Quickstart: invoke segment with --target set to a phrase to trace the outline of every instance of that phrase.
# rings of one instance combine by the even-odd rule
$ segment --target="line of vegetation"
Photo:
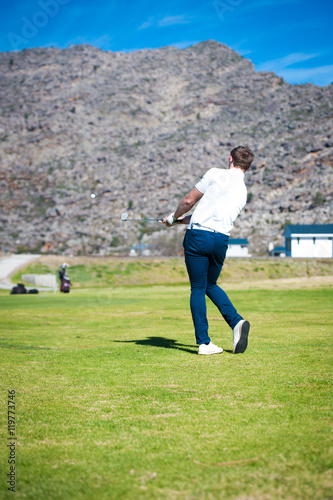
[[[67,260],[70,265],[68,272],[75,288],[100,288],[114,286],[152,285],[179,284],[189,282],[183,258],[145,258],[141,259],[117,258],[108,257],[99,259],[87,257],[75,257]],[[324,276],[333,275],[333,259],[289,259],[227,259],[220,278],[220,282],[233,283],[239,283],[245,281],[258,281],[272,279]],[[22,282],[21,274],[37,274],[56,273],[59,265],[63,262],[63,258],[52,256],[43,256],[35,263],[29,265],[12,276],[13,283]]]

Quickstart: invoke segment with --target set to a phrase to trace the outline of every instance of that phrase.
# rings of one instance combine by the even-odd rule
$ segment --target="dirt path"
[[[13,285],[10,279],[10,275],[15,271],[23,267],[33,260],[36,260],[41,256],[36,254],[18,254],[20,255],[15,255],[0,257],[0,289],[12,289]]]
[[[255,288],[264,289],[294,289],[314,287],[333,286],[333,276],[317,276],[313,277],[298,277],[279,279],[275,279],[252,281],[246,281],[242,283],[233,283],[225,282],[223,288],[226,290],[237,290],[242,289],[246,290]]]

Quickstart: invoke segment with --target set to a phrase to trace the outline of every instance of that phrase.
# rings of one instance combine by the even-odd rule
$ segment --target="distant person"
[[[63,264],[59,266],[58,275],[59,273],[60,285],[60,291],[64,293],[69,293],[70,291],[71,283],[70,279],[67,274],[66,269],[69,265],[65,263],[63,263]]]
[[[178,218],[187,212],[200,200],[192,215],[184,217],[181,222],[188,225],[183,244],[185,253],[185,261],[191,285],[191,292],[190,305],[195,331],[196,341],[199,346],[198,354],[207,355],[220,353],[224,350],[212,343],[208,333],[208,326],[205,295],[207,295],[217,307],[225,320],[233,331],[233,350],[235,354],[244,352],[247,348],[250,325],[236,310],[226,294],[217,284],[218,279],[225,259],[231,229],[235,220],[247,202],[247,191],[244,181],[244,173],[249,169],[254,158],[254,154],[248,147],[238,146],[231,151],[229,161],[229,169],[211,168],[188,194],[181,200],[176,211],[168,216],[163,218],[162,222],[168,227],[172,226]]]

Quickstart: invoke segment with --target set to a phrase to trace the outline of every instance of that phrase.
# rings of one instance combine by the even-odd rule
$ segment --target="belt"
[[[208,227],[202,226],[199,224],[195,223],[191,223],[190,228],[191,229],[195,229],[204,230],[209,232],[218,233],[218,231],[216,231]]]

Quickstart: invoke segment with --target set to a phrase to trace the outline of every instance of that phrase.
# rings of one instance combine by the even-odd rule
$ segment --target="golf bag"
[[[24,284],[19,283],[19,284],[16,285],[18,286],[14,286],[11,291],[10,294],[26,294],[27,292],[26,288],[25,288]]]
[[[65,293],[69,293],[70,291],[71,283],[69,278],[64,269],[59,269],[59,276],[61,284],[60,289],[61,292]]]
[[[69,279],[65,277],[61,280],[61,286],[60,291],[65,293],[69,293],[70,291],[71,283]]]

